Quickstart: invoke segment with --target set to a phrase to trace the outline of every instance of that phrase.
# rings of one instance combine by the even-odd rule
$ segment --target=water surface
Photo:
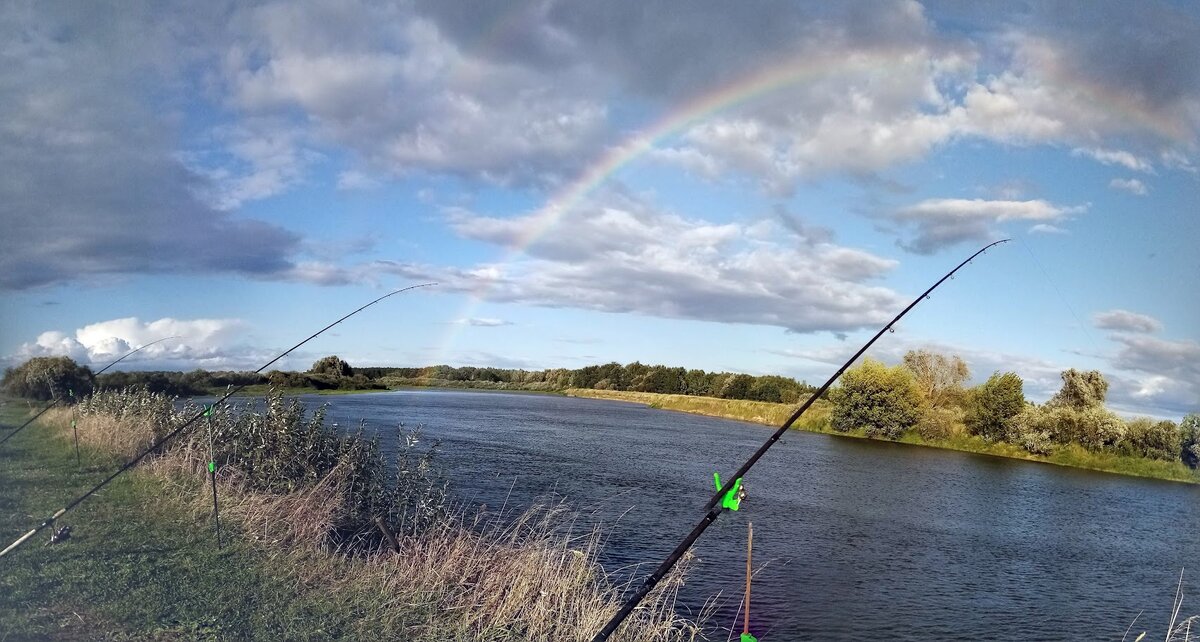
[[[734,620],[744,576],[746,522],[755,522],[755,565],[767,564],[755,577],[752,628],[764,640],[1119,640],[1134,616],[1144,609],[1137,629],[1151,628],[1150,639],[1162,636],[1180,567],[1190,566],[1192,594],[1200,596],[1200,488],[993,457],[793,431],[768,453],[747,477],[750,499],[710,527],[695,549],[701,563],[692,568],[682,594],[685,607],[695,609],[717,591],[730,597],[714,618],[710,639],[723,639]],[[422,425],[425,436],[441,440],[441,458],[457,495],[470,502],[526,507],[551,491],[565,496],[586,522],[601,521],[609,531],[606,568],[645,563],[649,572],[694,525],[713,490],[712,472],[732,472],[770,433],[766,426],[651,409],[626,402],[490,392],[418,390],[331,397],[305,396],[307,404],[329,403],[328,417],[346,427],[364,419],[369,430],[394,443],[397,424]],[[1192,599],[1188,613],[1200,612],[1200,600]]]

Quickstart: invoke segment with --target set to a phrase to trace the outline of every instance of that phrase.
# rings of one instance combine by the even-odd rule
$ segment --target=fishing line
[[[205,415],[203,408],[181,425],[144,450],[94,487],[72,501],[0,552],[0,558],[13,550],[43,529],[53,524],[55,520],[81,503],[106,486],[117,477],[135,466],[143,459],[163,446]],[[395,290],[375,299],[333,322],[287,350],[253,372],[260,373],[290,353],[336,325],[379,302],[394,295],[413,289],[436,285],[436,283],[426,283]],[[245,383],[231,389],[222,397],[216,400],[211,406],[215,408],[251,384]]]
[[[57,405],[61,401],[61,397],[56,397],[51,404],[44,408],[19,427],[0,440],[0,446],[10,439],[46,412]],[[144,345],[129,352],[109,364],[99,371],[95,373],[96,377],[126,358],[146,348],[166,340],[181,338],[177,336],[172,336],[160,339]]]
[[[1062,291],[1046,269],[1043,264],[1033,252],[1029,245],[1018,237],[1019,242],[1029,255],[1034,263],[1041,272],[1045,280],[1054,290],[1062,304],[1067,308],[1088,338],[1089,342],[1092,344],[1092,348],[1099,352],[1099,344],[1095,339],[1091,332],[1089,325],[1084,323]]]
[[[750,469],[815,401],[823,395],[843,373],[883,335],[891,330],[893,326],[944,282],[949,279],[960,269],[992,247],[1010,240],[1004,239],[986,245],[951,270],[915,299],[894,318],[884,326],[847,361],[784,422],[733,475],[729,476],[721,487],[705,506],[706,514],[652,574],[646,577],[643,584],[593,638],[591,642],[604,642],[613,633],[713,522],[717,520],[730,503],[727,499],[740,486],[742,478]]]

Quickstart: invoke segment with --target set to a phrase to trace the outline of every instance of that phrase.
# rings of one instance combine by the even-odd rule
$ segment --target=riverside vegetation
[[[1026,401],[1021,378],[1013,372],[996,372],[978,387],[966,388],[970,373],[960,357],[921,350],[908,352],[900,365],[889,367],[869,359],[846,371],[840,382],[797,423],[797,428],[1048,462],[1055,464],[1180,481],[1200,482],[1200,415],[1190,414],[1179,423],[1142,417],[1126,420],[1104,407],[1109,385],[1100,372],[1070,369],[1062,372],[1063,388],[1043,405]],[[6,373],[3,385],[10,393],[47,399],[70,387],[84,391],[128,386],[179,395],[210,394],[230,385],[251,384],[256,392],[272,386],[291,392],[374,390],[413,386],[549,392],[637,401],[658,407],[779,426],[817,387],[784,376],[759,376],[635,363],[594,365],[578,369],[531,370],[440,366],[421,368],[353,367],[335,355],[320,359],[305,373],[273,371],[266,374],[227,372],[117,372],[92,378],[90,372],[66,358],[36,358]]]
[[[419,434],[402,430],[397,451],[389,457],[361,434],[344,435],[324,421],[323,408],[308,413],[300,402],[275,393],[256,403],[220,407],[95,501],[102,510],[79,513],[72,544],[89,552],[59,560],[57,548],[22,550],[0,583],[0,615],[9,631],[28,638],[51,634],[79,611],[113,631],[112,640],[164,635],[163,639],[327,639],[584,640],[616,611],[623,589],[599,566],[600,533],[572,533],[564,506],[545,505],[514,515],[471,513],[453,505],[435,465],[435,448],[422,448]],[[1,470],[4,488],[78,493],[78,475],[59,470],[69,457],[70,425],[75,420],[93,477],[143,449],[200,410],[190,403],[180,408],[172,397],[143,390],[100,391],[76,404],[53,409],[17,443],[26,462],[10,457]],[[691,640],[700,626],[676,615],[674,599],[683,574],[674,574],[619,634],[620,640]],[[211,434],[223,523],[235,540],[226,553],[214,554],[210,528],[211,497],[205,484]],[[382,518],[398,536],[400,555],[384,547],[374,519]],[[15,532],[29,526],[4,515],[6,530]],[[47,506],[23,507],[27,523]],[[145,582],[171,597],[147,595]],[[242,586],[240,598],[217,586]],[[114,510],[123,516],[117,523],[104,520]],[[92,623],[86,636],[101,635]],[[215,602],[208,590],[226,597]]]

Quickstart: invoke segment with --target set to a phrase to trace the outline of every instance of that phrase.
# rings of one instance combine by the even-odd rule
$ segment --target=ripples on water
[[[1200,522],[1196,510],[1200,488],[963,453],[795,432],[777,444],[746,478],[750,496],[739,513],[726,513],[694,548],[701,561],[691,571],[682,594],[684,605],[695,609],[718,590],[729,597],[711,624],[731,626],[742,590],[746,521],[755,522],[755,565],[768,564],[755,577],[752,629],[765,640],[1118,640],[1141,609],[1138,630],[1164,631],[1180,568],[1188,565],[1194,594],[1200,594]],[[712,472],[732,472],[769,434],[769,427],[659,410],[618,402],[536,395],[422,390],[332,397],[306,397],[308,404],[330,403],[329,419],[351,427],[362,419],[387,442],[395,439],[397,424],[422,425],[426,437],[441,440],[442,461],[459,496],[474,503],[522,508],[551,492],[565,496],[573,507],[584,510],[580,523],[602,522],[610,533],[604,563],[610,569],[644,562],[651,571],[695,523],[712,491]],[[1184,603],[1189,613],[1200,611],[1200,599]]]

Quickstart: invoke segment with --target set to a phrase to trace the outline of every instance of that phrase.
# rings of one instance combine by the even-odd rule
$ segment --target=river
[[[746,478],[749,496],[738,513],[727,513],[697,542],[697,557],[681,594],[683,607],[695,609],[719,590],[727,597],[709,624],[709,638],[724,640],[738,608],[744,577],[746,522],[753,521],[755,567],[752,629],[761,640],[1120,640],[1130,622],[1144,609],[1133,634],[1150,629],[1150,640],[1163,637],[1180,568],[1189,566],[1184,588],[1200,596],[1200,488],[993,457],[793,431],[771,450]],[[695,523],[712,491],[712,472],[730,473],[769,435],[770,427],[653,409],[625,402],[492,392],[415,390],[304,399],[311,407],[328,402],[328,419],[350,427],[361,421],[387,445],[395,442],[397,424],[420,425],[426,438],[440,440],[440,460],[458,497],[470,503],[521,508],[555,492],[583,513],[580,524],[601,522],[609,533],[604,564],[609,569],[640,562],[652,569]],[[1200,599],[1185,602],[1186,613],[1200,612]]]

